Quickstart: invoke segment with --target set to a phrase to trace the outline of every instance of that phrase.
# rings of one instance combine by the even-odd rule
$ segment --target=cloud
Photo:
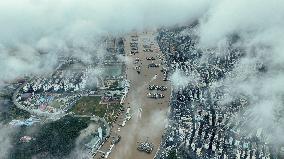
[[[0,123],[0,158],[5,159],[6,159],[7,156],[12,148],[13,148],[12,143],[11,135],[12,135],[16,132],[14,128],[10,128],[6,126],[5,126]]]
[[[24,74],[48,72],[57,64],[57,60],[59,56],[67,56],[72,55],[86,60],[91,56],[96,56],[97,52],[97,44],[101,37],[111,34],[118,35],[134,30],[139,30],[151,27],[155,27],[185,23],[189,22],[193,19],[199,17],[208,6],[210,0],[191,1],[191,3],[185,0],[172,1],[168,0],[145,1],[135,0],[84,0],[80,1],[76,0],[24,0],[20,1],[14,0],[0,2],[0,35],[1,33],[0,41],[1,55],[0,53],[1,73],[0,80],[7,80],[15,78]]]
[[[197,19],[200,23],[198,34],[200,38],[199,48],[214,48],[221,51],[220,55],[226,55],[229,51],[223,50],[230,42],[229,37],[236,34],[240,37],[233,46],[242,48],[246,54],[236,65],[230,76],[216,84],[216,86],[224,85],[228,88],[229,100],[241,94],[245,94],[251,100],[247,111],[253,111],[255,116],[264,116],[266,120],[261,121],[268,125],[274,123],[277,116],[273,113],[283,109],[284,55],[284,2],[279,0],[265,0],[261,1],[255,0],[248,1],[244,0],[154,0],[70,0],[11,0],[0,2],[0,83],[26,74],[43,74],[52,70],[56,66],[58,57],[63,56],[76,56],[87,62],[92,57],[102,53],[98,44],[101,38],[110,34],[120,35],[133,30],[141,30],[147,28],[157,28],[161,26],[172,26],[178,24],[187,24]],[[171,75],[171,81],[175,87],[182,87],[195,82],[197,74],[184,75],[178,70]],[[280,125],[275,125],[275,133],[283,132]],[[259,66],[265,66],[265,71],[259,72]],[[284,123],[281,118],[277,122]]]
[[[193,72],[188,73],[188,75],[186,75],[180,70],[178,69],[170,76],[170,80],[172,84],[175,89],[183,88],[190,84],[191,85],[197,86],[200,81],[200,77],[198,73],[195,71],[191,71]]]
[[[179,0],[175,1],[167,0],[158,0],[154,1],[150,0],[79,0],[16,0],[0,1],[0,68],[0,83],[11,80],[24,75],[46,74],[52,71],[58,62],[58,58],[62,56],[74,56],[86,62],[90,62],[91,58],[97,56],[101,57],[104,53],[100,44],[100,40],[108,35],[119,36],[133,30],[141,30],[147,28],[156,28],[160,26],[169,26],[177,24],[185,24],[190,22],[200,16],[208,7],[210,0],[189,1],[185,0]],[[88,80],[95,83],[99,80],[96,77],[101,74],[98,70],[90,70]],[[9,142],[4,138],[3,143]],[[0,134],[3,138],[6,134]],[[5,148],[10,148],[7,146],[0,146]],[[5,153],[0,154],[5,156]]]
[[[262,118],[253,122],[247,121],[253,132],[258,128],[265,128],[266,135],[271,136],[275,142],[279,138],[278,142],[284,143],[283,138],[279,136],[279,132],[283,132],[283,115],[276,115],[284,109],[283,104],[283,97],[284,93],[283,88],[284,73],[283,69],[284,59],[284,29],[283,31],[284,23],[284,2],[279,0],[265,1],[261,1],[254,0],[250,1],[240,0],[237,1],[223,0],[215,2],[200,20],[200,26],[199,31],[200,41],[199,46],[205,48],[214,48],[219,51],[229,46],[232,35],[238,35],[239,37],[235,43],[234,42],[232,47],[241,48],[245,54],[235,66],[232,72],[223,80],[219,82],[216,86],[225,85],[227,90],[225,101],[229,102],[235,99],[241,95],[245,95],[248,99],[249,103],[245,111],[252,112],[252,116],[256,119]],[[228,51],[222,51],[219,55],[226,55]]]
[[[103,74],[103,70],[102,70],[99,68],[94,68],[87,70],[86,74],[87,76],[86,81],[88,89],[89,88],[93,88],[94,86],[96,87],[103,84],[102,81],[102,77],[101,77]]]
[[[94,133],[98,131],[96,130],[100,127],[99,126],[98,124],[90,123],[87,128],[84,129],[80,131],[80,135],[76,138],[75,145],[75,146],[71,152],[65,159],[88,159],[92,157],[90,150],[84,145],[89,141],[85,139],[91,139],[91,136],[94,136]]]
[[[214,3],[207,13],[207,16],[204,17],[202,21],[200,36],[201,36],[201,43],[208,45],[214,45],[225,37],[233,33],[251,34],[255,35],[265,33],[262,31],[274,30],[283,26],[283,17],[284,19],[283,10],[284,2],[277,0],[266,1],[266,0],[261,2],[261,3],[257,0],[248,1],[242,0],[238,0],[233,1],[227,0],[220,0]]]

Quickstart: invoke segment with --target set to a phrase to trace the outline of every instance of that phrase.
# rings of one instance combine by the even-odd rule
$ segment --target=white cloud
[[[149,27],[157,27],[163,25],[172,25],[180,23],[186,23],[202,15],[209,5],[209,0],[190,1],[184,0],[173,1],[171,0],[146,0],[142,1],[138,0],[47,0],[10,0],[0,2],[0,45],[3,46],[0,54],[1,72],[0,80],[14,78],[25,73],[31,73],[48,72],[56,64],[58,56],[63,54],[68,55],[74,55],[78,54],[84,59],[85,56],[95,56],[96,52],[96,44],[100,37],[110,34],[121,34],[136,29],[143,29]],[[48,55],[38,55],[38,50],[48,52]]]
[[[170,77],[170,80],[174,88],[177,89],[186,87],[188,84],[193,85],[197,86],[196,85],[200,82],[200,77],[198,73],[193,71],[188,74],[190,75],[185,75],[182,71],[177,69]]]
[[[276,132],[283,131],[283,120],[277,120],[281,123],[276,123],[276,119],[275,112],[279,112],[284,109],[283,104],[284,104],[283,97],[284,93],[283,88],[284,73],[283,69],[284,65],[284,55],[283,51],[284,41],[284,2],[277,0],[265,0],[261,1],[255,0],[248,1],[244,0],[237,0],[233,1],[227,0],[220,0],[215,3],[201,20],[200,35],[200,47],[207,47],[220,48],[228,45],[223,41],[227,41],[229,36],[235,34],[239,34],[240,38],[236,45],[245,50],[246,54],[235,67],[231,75],[217,85],[226,85],[230,96],[225,99],[232,99],[241,94],[245,94],[249,99],[250,104],[247,111],[252,111],[255,118],[263,117],[263,120],[255,120],[253,125],[263,126],[270,136],[279,137]],[[265,71],[258,73],[259,65],[265,66]],[[275,130],[275,133],[270,131]]]
[[[186,24],[198,18],[201,23],[199,31],[201,40],[200,47],[221,47],[225,46],[228,35],[239,34],[240,38],[237,45],[245,49],[248,54],[242,59],[233,72],[233,76],[224,80],[224,84],[234,93],[247,94],[254,102],[249,106],[257,113],[266,117],[271,119],[275,117],[270,110],[283,109],[283,97],[284,57],[284,1],[278,0],[218,0],[214,1],[209,0],[108,0],[11,0],[0,2],[0,83],[26,73],[42,73],[50,71],[57,61],[57,57],[62,54],[83,57],[95,56],[97,52],[97,42],[102,36],[110,34],[120,35],[126,32],[150,27],[169,26],[177,24]],[[175,87],[183,87],[196,79],[184,75],[177,70],[170,78]],[[267,67],[267,72],[260,74],[255,71],[255,66],[260,62]],[[49,52],[43,55],[38,53],[38,50]]]

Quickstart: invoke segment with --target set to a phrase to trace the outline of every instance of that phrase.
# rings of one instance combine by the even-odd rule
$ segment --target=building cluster
[[[167,90],[167,87],[165,86],[153,85],[149,85],[148,88],[150,90],[156,90],[163,91]]]
[[[149,92],[147,95],[147,97],[157,99],[166,97],[161,93],[155,93]]]
[[[108,51],[105,56],[109,57],[113,57],[114,58],[109,58],[110,60],[102,66],[102,67],[106,68],[104,69],[105,75],[101,77],[103,78],[101,79],[103,87],[98,88],[104,93],[100,94],[103,96],[102,97],[101,103],[116,103],[123,104],[127,94],[130,86],[129,81],[126,80],[125,69],[125,63],[117,58],[120,54],[124,55],[124,42],[122,38],[110,38],[106,39],[107,43],[106,44],[108,45],[105,46]]]
[[[137,147],[137,150],[148,153],[151,153],[154,149],[154,144],[148,141],[148,138],[147,140],[139,143]]]
[[[102,97],[102,101],[100,102],[107,103],[118,103],[123,104],[126,97],[128,93],[130,85],[129,80],[128,82],[125,78],[124,80],[116,80],[114,85],[113,87],[112,85],[113,89],[110,89],[110,88],[106,90]]]
[[[88,142],[86,143],[85,144],[86,148],[90,149],[93,152],[95,152],[101,144],[103,140],[103,130],[100,126],[95,133],[90,134],[90,135],[85,137],[83,141],[85,140]]]
[[[62,75],[62,73],[58,73],[57,75],[53,75],[52,78],[47,78],[45,77],[41,78],[37,78],[33,80],[33,81],[26,84],[23,88],[23,92],[48,92],[52,93],[65,92],[72,92],[81,90],[85,88],[86,86],[86,74],[80,73],[73,73],[69,76],[65,78]]]
[[[26,110],[30,110],[34,112],[45,113],[61,113],[66,111],[73,106],[76,102],[81,96],[82,92],[86,88],[87,78],[86,69],[81,72],[75,71],[70,73],[68,69],[68,76],[66,76],[66,70],[59,69],[50,77],[36,77],[31,80],[26,82],[18,92],[17,92],[15,101],[22,107]]]
[[[216,50],[207,50],[197,47],[198,38],[195,33],[196,25],[187,27],[183,27],[172,29],[161,29],[157,38],[161,49],[165,55],[167,60],[167,66],[166,70],[170,73],[177,71],[181,71],[186,76],[190,76],[194,73],[197,83],[191,82],[186,85],[174,89],[172,93],[171,108],[171,112],[169,118],[169,125],[166,130],[161,143],[159,152],[157,153],[156,158],[167,158],[170,152],[176,151],[178,156],[182,158],[201,158],[199,159],[212,158],[228,159],[235,158],[274,158],[274,148],[266,142],[266,137],[260,128],[257,132],[243,133],[246,129],[246,122],[250,120],[251,116],[247,114],[243,114],[242,111],[247,105],[249,99],[245,96],[238,97],[233,101],[225,105],[221,105],[219,101],[226,95],[226,87],[222,86],[218,86],[213,89],[212,85],[216,82],[220,82],[225,77],[230,76],[231,71],[235,64],[243,55],[242,50],[232,47],[228,48],[228,54],[221,57],[217,56],[214,52]]]
[[[101,64],[86,64],[76,58],[62,58],[59,65],[56,69],[54,73],[52,73],[50,77],[35,77],[23,84],[16,94],[15,101],[13,101],[26,110],[38,114],[44,113],[45,114],[62,113],[66,112],[75,105],[78,100],[83,96],[98,95],[102,95],[102,102],[107,103],[111,103],[113,102],[122,103],[128,91],[129,84],[125,80],[123,72],[124,64],[118,57],[120,54],[124,54],[123,38],[105,38],[105,48],[107,52],[104,57],[103,61],[98,62]],[[101,69],[102,75],[96,75],[96,69]]]
[[[154,52],[155,51],[156,52],[157,51],[156,48],[153,48],[154,42],[152,41],[154,40],[148,37],[143,37],[142,39],[143,47],[143,51],[146,52]]]
[[[14,119],[8,124],[14,127],[23,126],[31,126],[36,123],[39,123],[41,120],[40,119],[35,117],[36,116],[31,116],[30,118],[22,120]]]
[[[138,35],[132,35],[131,38],[132,38],[132,42],[130,44],[131,49],[130,54],[134,55],[138,53],[139,53],[138,50]]]
[[[114,63],[120,60],[118,58],[117,54],[118,55],[124,55],[124,39],[120,37],[118,38],[107,36],[109,37],[105,37],[103,41],[104,41],[105,45],[104,44],[105,48],[106,51],[103,58],[104,58],[104,63]],[[100,58],[99,60],[101,60]]]
[[[27,143],[31,141],[33,139],[35,139],[29,136],[24,136],[22,137],[21,137],[19,141],[23,143]]]

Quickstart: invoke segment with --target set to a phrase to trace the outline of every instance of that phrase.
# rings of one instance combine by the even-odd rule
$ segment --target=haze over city
[[[142,0],[10,0],[0,2],[0,158],[7,159],[37,158],[58,159],[98,159],[102,158],[119,159],[160,159],[263,158],[284,159],[284,103],[283,99],[284,95],[284,2],[279,0]]]

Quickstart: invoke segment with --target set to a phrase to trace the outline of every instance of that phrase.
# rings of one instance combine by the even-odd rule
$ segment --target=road
[[[159,51],[157,43],[152,32],[146,32],[142,33],[137,33],[138,37],[138,49],[139,53],[134,55],[130,55],[131,48],[129,43],[132,42],[132,34],[125,37],[126,67],[126,72],[127,78],[130,82],[130,89],[125,101],[125,108],[129,107],[131,108],[130,112],[132,115],[131,121],[130,119],[123,128],[114,123],[112,130],[112,134],[116,134],[121,136],[121,141],[112,148],[112,151],[107,158],[114,159],[153,159],[157,150],[166,124],[167,115],[169,108],[170,92],[171,94],[170,83],[167,81],[163,81],[163,74],[161,71],[162,66],[155,68],[148,68],[148,65],[153,62],[145,59],[148,57],[155,57],[154,63],[160,64],[162,60],[158,59],[158,56],[162,56],[162,53]],[[149,84],[161,85],[169,87],[166,91],[161,91],[160,93],[164,94],[166,98],[158,99],[152,99],[147,97],[148,89]],[[137,148],[138,142],[147,140],[155,145],[154,151],[150,154],[138,151]],[[152,43],[153,52],[144,52],[143,44],[147,43]],[[100,150],[105,152],[109,150],[110,144],[110,138],[101,148]],[[141,72],[139,75],[133,66],[141,66]],[[136,58],[142,60],[135,64],[133,63]],[[100,158],[100,154],[94,157],[96,158]]]

